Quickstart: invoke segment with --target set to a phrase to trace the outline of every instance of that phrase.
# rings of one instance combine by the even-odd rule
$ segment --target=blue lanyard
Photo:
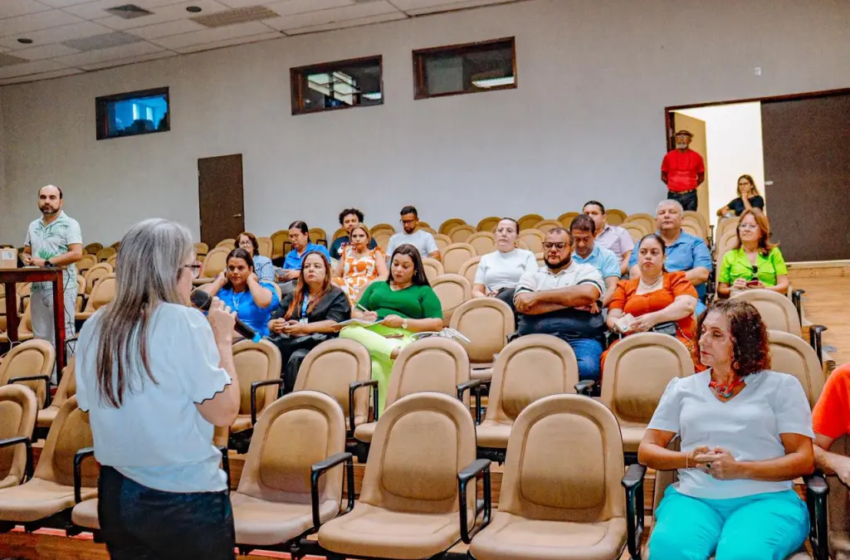
[[[302,319],[306,319],[307,313],[308,304],[309,302],[307,296],[305,296],[302,301],[301,316]]]

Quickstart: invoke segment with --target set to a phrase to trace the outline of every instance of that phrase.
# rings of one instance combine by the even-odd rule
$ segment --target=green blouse
[[[737,278],[743,278],[749,281],[753,279],[752,265],[743,248],[737,248],[729,251],[724,255],[718,280],[719,282],[731,285]],[[774,247],[767,256],[758,253],[756,262],[758,279],[766,286],[775,286],[779,276],[788,274],[786,263],[778,247]]]
[[[397,315],[403,318],[413,319],[434,318],[442,319],[443,315],[440,301],[433,289],[427,285],[418,286],[414,285],[399,291],[394,291],[386,281],[377,281],[371,283],[361,297],[359,303],[363,307],[370,311],[376,312],[380,320],[390,315]]]

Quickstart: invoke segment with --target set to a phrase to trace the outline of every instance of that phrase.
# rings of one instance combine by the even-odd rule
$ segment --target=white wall
[[[518,216],[531,211],[550,217],[576,209],[591,196],[628,211],[651,211],[665,192],[658,169],[665,151],[664,108],[668,106],[846,87],[850,82],[847,60],[850,4],[844,0],[823,0],[815,4],[793,0],[641,0],[539,0],[322,34],[307,35],[2,89],[8,199],[0,219],[0,239],[20,240],[27,223],[36,217],[35,191],[51,181],[65,187],[68,213],[82,222],[85,240],[112,242],[133,222],[154,215],[177,219],[198,230],[196,158],[243,152],[246,226],[258,234],[268,234],[296,218],[333,230],[338,209],[353,204],[367,212],[367,222],[396,221],[402,204],[417,204],[422,218],[435,225],[454,215],[473,222],[490,214]],[[412,100],[411,49],[516,36],[519,89],[420,101]],[[288,69],[295,66],[382,53],[386,102],[383,106],[295,117],[290,114]],[[142,137],[95,141],[95,96],[166,85],[172,89],[172,132]],[[754,66],[763,67],[763,76],[753,76]]]
[[[767,190],[764,184],[764,168],[760,102],[707,107],[683,110],[677,112],[705,121],[708,159],[706,166],[709,183],[709,210],[711,223],[716,224],[718,219],[715,213],[737,196],[737,179],[744,174],[752,176],[760,193],[767,200]]]

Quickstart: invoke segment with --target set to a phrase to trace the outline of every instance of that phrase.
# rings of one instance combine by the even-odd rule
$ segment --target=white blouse
[[[96,381],[96,368],[101,312],[96,313],[84,324],[77,346],[76,378],[78,406],[90,414],[96,458],[101,464],[113,467],[125,476],[146,487],[169,492],[218,492],[226,489],[226,476],[219,466],[221,455],[212,442],[214,426],[202,417],[195,405],[212,398],[233,381],[220,364],[220,358],[209,322],[200,311],[181,305],[162,303],[155,309],[148,328],[149,365],[156,383],[151,382],[139,361],[132,363],[130,375],[134,382],[124,394],[122,407],[114,408],[100,397]]]
[[[534,254],[524,249],[517,248],[509,252],[505,253],[497,251],[482,256],[475,277],[474,284],[484,284],[487,290],[496,291],[505,288],[514,288],[523,274],[537,269],[538,265]]]

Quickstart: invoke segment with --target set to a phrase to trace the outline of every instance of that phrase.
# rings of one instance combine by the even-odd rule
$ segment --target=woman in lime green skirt
[[[370,326],[348,326],[342,330],[340,336],[360,342],[369,350],[372,360],[372,378],[378,381],[379,393],[379,411],[383,412],[393,363],[401,349],[412,341],[412,333],[441,330],[443,326],[441,303],[426,278],[418,249],[411,245],[405,244],[400,246],[393,252],[389,278],[385,281],[376,281],[369,285],[363,293],[356,309],[351,310],[353,318],[376,322]]]

